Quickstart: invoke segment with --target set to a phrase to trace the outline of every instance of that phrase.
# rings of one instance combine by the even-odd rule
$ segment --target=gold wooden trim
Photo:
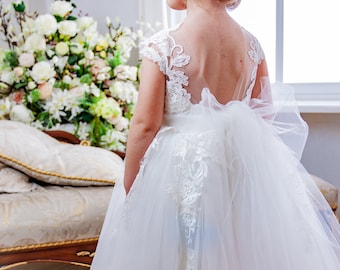
[[[16,263],[4,266],[1,266],[0,264],[0,270],[5,270],[14,269],[15,267],[24,265],[29,264],[42,263],[46,262],[50,262],[59,263],[68,264],[85,267],[90,268],[90,265],[88,264],[76,262],[61,261],[53,260],[39,260],[39,262],[37,261],[28,261]]]
[[[67,176],[57,173],[45,171],[35,168],[32,167],[20,161],[0,153],[0,158],[3,159],[7,160],[18,165],[23,167],[26,169],[38,174],[42,174],[44,175],[51,176],[68,179],[71,180],[92,181],[97,182],[109,183],[114,185],[116,181],[117,180],[111,180],[95,178],[85,177],[71,176]]]
[[[80,143],[80,145],[85,146],[91,146],[91,145],[90,141],[86,140],[82,140]]]
[[[35,244],[22,246],[6,248],[0,248],[0,253],[11,252],[20,251],[24,251],[36,249],[40,248],[57,247],[65,245],[80,244],[84,243],[85,244],[89,242],[97,242],[99,238],[100,237],[96,237],[92,238],[83,239],[75,240],[70,240],[58,242],[52,242],[39,244]]]
[[[93,258],[95,254],[95,252],[87,251],[79,251],[81,252],[77,252],[76,255],[79,257],[86,257]]]

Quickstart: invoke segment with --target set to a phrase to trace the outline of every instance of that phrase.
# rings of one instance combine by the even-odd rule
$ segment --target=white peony
[[[39,15],[35,21],[37,30],[39,34],[46,35],[50,35],[55,34],[58,28],[58,25],[56,20],[55,17],[49,14],[44,14],[46,15]]]
[[[9,114],[10,120],[17,121],[18,121],[29,124],[30,123],[34,120],[34,116],[32,111],[28,109],[27,108],[25,105],[21,104],[19,105],[17,105],[13,106]]]
[[[73,9],[73,7],[71,3],[66,1],[55,1],[51,4],[50,9],[50,13],[57,16],[64,17],[68,15]]]
[[[48,62],[41,61],[43,62],[39,62],[34,65],[32,70],[31,75],[35,82],[39,84],[47,81],[51,78],[55,76],[55,72]]]
[[[19,58],[19,64],[24,67],[30,67],[34,65],[35,61],[34,55],[31,53],[22,53]]]
[[[26,41],[24,45],[24,50],[29,52],[36,51],[45,51],[46,47],[46,45],[45,38],[38,34],[31,34],[26,40]]]
[[[78,32],[79,31],[77,26],[76,22],[67,20],[68,21],[62,21],[58,23],[58,27],[59,33],[63,35],[72,37],[75,36]]]

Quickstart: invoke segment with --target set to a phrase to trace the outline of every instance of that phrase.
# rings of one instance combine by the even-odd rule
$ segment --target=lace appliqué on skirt
[[[178,219],[181,235],[180,252],[182,257],[180,261],[180,265],[179,269],[188,270],[193,270],[197,268],[196,264],[198,260],[196,252],[198,250],[196,245],[197,233],[197,228],[201,199],[203,192],[204,182],[208,175],[208,166],[207,161],[216,161],[210,149],[214,143],[214,139],[213,132],[206,132],[198,134],[194,133],[185,134],[182,138],[174,152],[176,161],[176,178],[174,182],[165,189],[173,198],[176,201],[178,209]]]

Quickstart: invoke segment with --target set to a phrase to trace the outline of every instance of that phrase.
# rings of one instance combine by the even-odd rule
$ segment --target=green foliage
[[[15,11],[21,13],[23,13],[24,12],[26,7],[24,2],[22,1],[23,2],[16,4],[18,3],[14,3],[12,4]]]
[[[13,50],[12,50],[5,52],[5,56],[3,62],[8,66],[12,68],[13,68],[19,65],[18,57],[17,53]]]

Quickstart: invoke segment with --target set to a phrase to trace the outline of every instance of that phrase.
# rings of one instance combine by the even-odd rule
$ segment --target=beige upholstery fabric
[[[34,190],[38,188],[38,187],[39,186],[34,183],[29,182],[29,177],[26,175],[0,162],[0,193],[7,193],[28,192]]]
[[[321,178],[314,175],[311,175],[316,184],[326,199],[332,209],[335,210],[338,208],[338,189],[330,183],[326,181]]]
[[[33,245],[45,244],[57,242],[73,241],[83,239],[98,237],[100,232],[111,195],[113,186],[101,187],[68,187],[48,186],[42,190],[18,194],[1,194],[0,199],[0,252],[10,248],[18,248]]]
[[[60,142],[37,129],[19,122],[4,120],[0,120],[0,162],[12,167],[26,174],[31,177],[51,184],[62,185],[82,186],[97,185],[113,185],[115,181],[120,175],[123,163],[122,158],[110,151],[100,148],[88,146],[66,144]]]

